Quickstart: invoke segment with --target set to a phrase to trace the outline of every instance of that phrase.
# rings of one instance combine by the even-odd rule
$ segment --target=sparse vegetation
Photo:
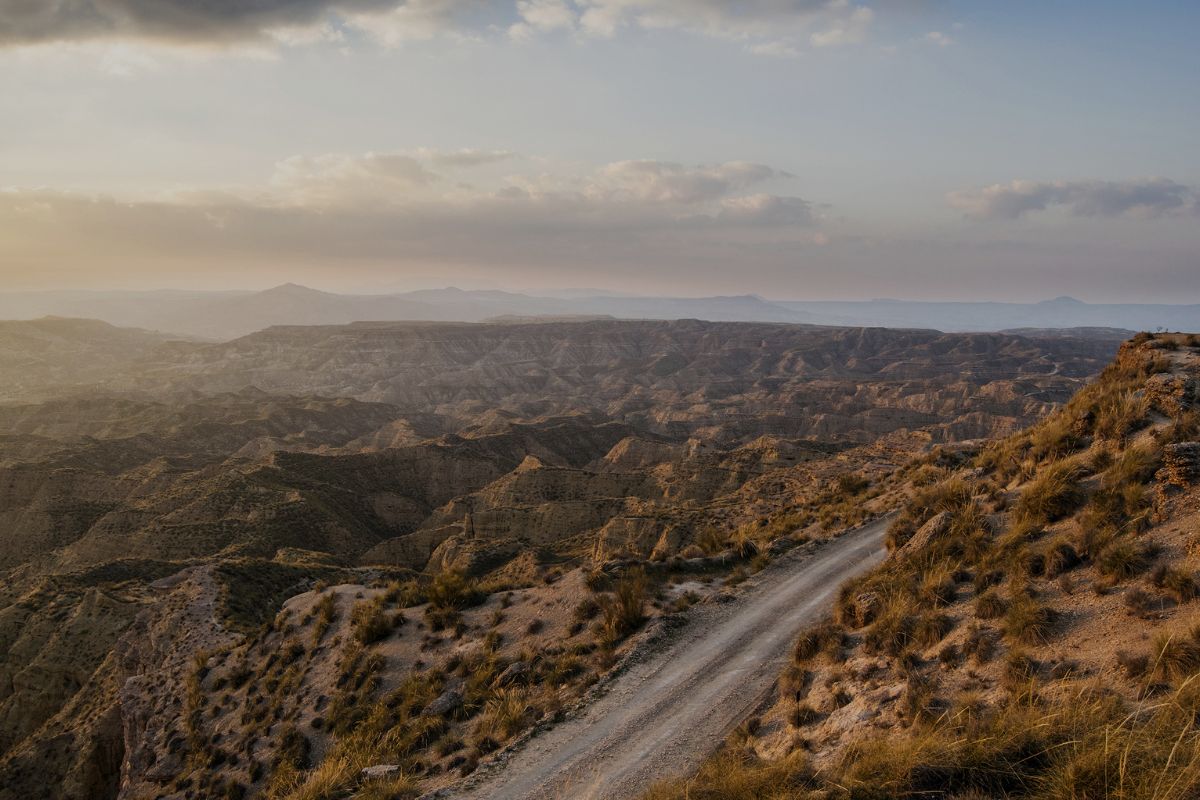
[[[612,647],[639,627],[645,619],[645,606],[648,595],[648,581],[644,572],[635,570],[621,578],[615,585],[612,593],[600,595],[597,599],[600,613],[596,628],[597,635],[605,646]]]

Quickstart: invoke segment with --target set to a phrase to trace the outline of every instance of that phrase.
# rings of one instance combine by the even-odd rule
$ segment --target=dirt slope
[[[449,796],[495,800],[572,797],[576,800],[634,798],[656,779],[693,769],[758,702],[773,683],[797,633],[827,609],[840,582],[880,561],[886,522],[878,522],[829,543],[812,555],[795,554],[762,573],[735,603],[709,606],[696,616],[668,648],[639,663],[615,681],[606,694],[583,713],[530,742],[466,790]]]

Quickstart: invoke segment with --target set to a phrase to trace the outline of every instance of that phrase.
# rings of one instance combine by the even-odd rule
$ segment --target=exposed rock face
[[[1163,454],[1163,471],[1168,481],[1176,486],[1185,486],[1200,482],[1200,442],[1185,442],[1165,446]]]

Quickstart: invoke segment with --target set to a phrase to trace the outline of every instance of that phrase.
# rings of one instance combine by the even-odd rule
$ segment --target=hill
[[[1075,797],[1186,798],[1200,792],[1199,640],[1196,528],[1200,514],[1200,338],[1164,335],[1132,339],[1102,375],[1064,407],[1030,429],[950,460],[933,456],[908,468],[911,497],[889,530],[891,556],[876,571],[843,587],[831,620],[801,636],[774,703],[693,778],[659,786],[647,798],[852,797]]]
[[[248,796],[291,797],[324,774],[339,787],[356,785],[358,766],[397,763],[424,788],[446,784],[534,723],[574,702],[636,647],[642,624],[728,590],[771,559],[771,549],[821,538],[900,503],[898,469],[934,444],[1015,431],[1059,407],[1111,358],[1116,345],[1103,340],[820,328],[770,324],[597,321],[503,325],[424,323],[275,328],[228,343],[155,342],[144,356],[54,399],[0,407],[7,434],[0,438],[0,570],[0,797],[105,798]]]

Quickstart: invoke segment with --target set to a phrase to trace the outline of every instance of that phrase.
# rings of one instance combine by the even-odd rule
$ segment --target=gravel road
[[[656,780],[693,771],[766,696],[787,659],[797,633],[829,609],[839,584],[882,560],[885,519],[823,544],[814,551],[792,551],[747,582],[735,601],[694,607],[685,626],[663,647],[616,678],[606,693],[579,714],[532,738],[506,759],[451,796],[463,800],[621,800],[635,798]]]

